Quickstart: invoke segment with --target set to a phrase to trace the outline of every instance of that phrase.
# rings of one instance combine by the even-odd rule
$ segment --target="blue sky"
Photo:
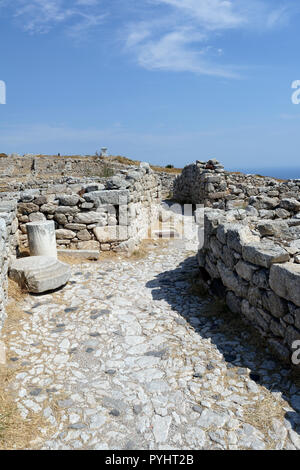
[[[300,5],[298,0],[72,0],[0,0],[0,79],[6,83],[7,91],[6,105],[0,105],[0,153],[93,154],[103,146],[108,147],[110,153],[164,165],[170,163],[180,166],[198,159],[218,158],[227,168],[300,167],[299,154],[300,105],[292,104],[292,82],[300,79],[299,46]]]

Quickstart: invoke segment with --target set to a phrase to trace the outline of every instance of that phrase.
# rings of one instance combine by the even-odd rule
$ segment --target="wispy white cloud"
[[[98,0],[75,0],[71,2],[67,0],[16,0],[12,3],[4,0],[0,7],[6,5],[6,10],[11,12],[16,22],[27,32],[31,34],[47,33],[57,25],[64,25],[65,31],[71,34],[82,33],[102,23],[106,15],[101,5]]]
[[[244,68],[228,63],[224,65],[227,51],[223,40],[230,31],[251,30],[269,31],[289,21],[290,3],[296,0],[284,0],[274,8],[273,0],[138,0],[113,0],[22,0],[0,0],[0,8],[5,4],[5,11],[10,11],[19,25],[29,34],[47,33],[60,24],[66,34],[79,40],[88,32],[94,30],[106,20],[110,19],[112,37],[119,36],[124,43],[126,51],[131,55],[139,66],[149,70],[159,70],[179,72],[188,72],[230,78],[238,78]]]
[[[187,27],[183,27],[163,33],[160,37],[153,37],[147,29],[143,30],[130,32],[127,41],[127,45],[136,55],[138,64],[146,69],[153,70],[157,69],[178,72],[191,72],[199,74],[212,75],[230,78],[238,77],[238,72],[234,70],[236,67],[220,66],[211,62],[208,56],[211,51],[211,47],[205,44],[206,36],[192,28]],[[221,51],[219,49],[214,51],[216,55],[220,55]]]
[[[270,30],[288,19],[288,9],[287,5],[274,8],[271,3],[264,0],[163,0],[149,0],[151,7],[160,7],[159,16],[155,17],[148,11],[150,20],[146,21],[147,15],[143,10],[143,19],[132,23],[128,25],[126,46],[128,51],[133,53],[139,65],[147,69],[154,70],[185,71],[200,74],[212,75],[230,78],[238,78],[243,67],[229,65],[223,65],[217,60],[224,52],[222,38],[231,30]],[[217,40],[220,45],[217,47],[210,45]]]

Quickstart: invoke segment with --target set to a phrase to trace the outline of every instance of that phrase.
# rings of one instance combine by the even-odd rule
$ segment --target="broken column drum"
[[[55,226],[54,221],[38,221],[36,222],[31,222],[26,224],[27,233],[30,252],[30,256],[46,256],[53,257],[57,258],[56,238],[55,231]]]

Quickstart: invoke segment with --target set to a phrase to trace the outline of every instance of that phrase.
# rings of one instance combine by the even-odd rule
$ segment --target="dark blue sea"
[[[263,176],[267,176],[274,177],[280,179],[300,179],[300,167],[277,167],[271,168],[273,167],[263,168],[258,167],[250,168],[236,168],[230,167],[232,168],[226,168],[226,170],[231,171],[240,171],[244,173],[258,174]]]

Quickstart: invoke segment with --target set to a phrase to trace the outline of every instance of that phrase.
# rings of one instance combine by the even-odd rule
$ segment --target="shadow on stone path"
[[[192,288],[193,279],[196,279],[199,272],[196,256],[191,256],[184,260],[173,270],[160,273],[152,280],[145,285],[152,291],[153,300],[157,301],[162,300],[167,301],[173,311],[177,311],[185,323],[186,322],[203,338],[209,338],[218,350],[227,369],[226,373],[233,377],[249,377],[248,389],[255,391],[256,384],[271,392],[275,399],[281,399],[289,404],[291,410],[284,410],[284,419],[283,423],[287,431],[289,430],[293,440],[299,445],[300,441],[300,395],[299,380],[286,364],[279,361],[263,343],[262,339],[254,329],[243,323],[239,317],[228,311],[227,306],[208,297],[206,306],[203,310],[203,298],[193,295],[188,287],[188,282]],[[182,299],[193,299],[199,302],[199,311],[187,308],[187,302]],[[210,364],[206,364],[206,371],[199,375],[199,381],[205,380],[205,375],[210,368]],[[181,300],[174,296],[172,286],[175,285]],[[234,321],[234,331],[230,329],[231,324],[227,324],[229,318]]]

